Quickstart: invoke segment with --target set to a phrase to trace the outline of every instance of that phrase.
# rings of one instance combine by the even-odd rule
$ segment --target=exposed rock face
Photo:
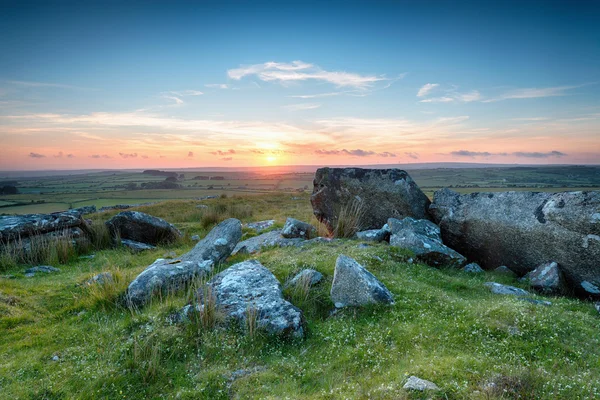
[[[459,268],[466,263],[465,257],[443,244],[438,226],[428,220],[418,220],[408,217],[401,220],[390,218],[387,224],[391,232],[390,245],[408,249],[414,252],[419,260],[435,267],[444,266]]]
[[[470,263],[463,267],[463,271],[471,273],[481,273],[485,271],[476,263]]]
[[[526,296],[530,293],[522,289],[511,286],[501,284],[493,282],[486,282],[485,286],[489,287],[492,293],[497,294],[507,295],[520,296]]]
[[[73,228],[85,227],[86,223],[81,217],[81,213],[75,212],[65,212],[49,214],[34,214],[11,216],[0,216],[0,242],[7,242],[32,236],[57,231],[61,231]]]
[[[340,214],[355,208],[359,217],[358,226],[360,230],[377,229],[383,226],[390,217],[400,218],[411,216],[420,219],[428,219],[428,208],[430,201],[406,172],[398,169],[327,168],[321,168],[316,171],[314,181],[314,187],[311,199],[314,214],[318,220],[326,225],[330,233],[334,233]]]
[[[285,238],[297,238],[310,239],[316,236],[317,234],[316,228],[309,224],[305,222],[292,218],[288,217],[284,226],[280,234]]]
[[[404,389],[411,390],[421,391],[430,390],[439,390],[438,386],[432,382],[419,378],[415,376],[410,376],[407,381],[403,387]]]
[[[600,206],[600,191],[551,193],[517,192],[459,194],[447,189],[436,191],[430,211],[439,225],[445,243],[489,270],[503,264],[522,276],[550,259],[559,264],[569,287],[582,296],[600,296]]]
[[[225,260],[229,256],[241,237],[241,222],[236,219],[229,219],[222,222],[214,228],[189,252],[174,260],[158,259],[135,278],[128,288],[127,297],[130,304],[136,306],[142,306],[148,302],[156,292],[166,292],[180,288],[196,277],[207,275],[212,269],[213,265]]]
[[[389,290],[372,274],[365,268],[353,259],[344,255],[340,255],[337,259],[334,274],[330,295],[332,300],[337,308],[352,306],[360,306],[373,303],[378,303],[393,304],[393,296]]]
[[[389,241],[390,237],[390,231],[387,224],[380,229],[373,229],[364,231],[356,232],[356,236],[358,240],[373,242],[378,242]]]
[[[232,218],[222,222],[214,228],[199,242],[195,246],[191,251],[181,256],[181,261],[189,261],[210,260],[215,264],[222,262],[230,255],[241,238],[242,234],[242,226],[239,220]]]
[[[565,286],[562,274],[557,263],[555,262],[548,262],[539,266],[529,274],[529,281],[532,288],[546,294],[559,294],[563,291]]]
[[[319,272],[315,270],[311,269],[304,269],[297,274],[291,279],[286,283],[285,287],[292,287],[298,285],[303,285],[305,284],[309,286],[313,286],[319,283],[323,279],[323,275]]]
[[[234,265],[215,276],[208,284],[211,287],[217,309],[225,314],[229,319],[237,321],[244,325],[248,323],[247,318],[252,312],[256,312],[256,323],[257,327],[265,330],[271,334],[290,337],[301,338],[305,335],[303,312],[294,306],[283,298],[280,284],[273,274],[256,260],[248,260]]]
[[[118,235],[123,239],[128,239],[133,241],[155,245],[162,243],[168,243],[177,240],[182,234],[172,225],[162,219],[137,211],[126,211],[118,214],[106,221],[106,225],[114,237]]]
[[[148,267],[139,275],[135,279],[129,286],[127,292],[127,299],[129,304],[133,306],[140,307],[144,305],[151,300],[152,296],[158,293],[167,293],[181,288],[193,279],[197,277],[205,276],[209,274],[214,264],[212,260],[187,261],[175,260],[158,259]]]
[[[121,239],[121,244],[126,247],[127,247],[136,253],[141,252],[147,250],[155,249],[157,247],[143,243],[142,243],[127,239]]]
[[[281,230],[275,230],[251,238],[238,243],[233,252],[234,255],[239,253],[244,254],[253,254],[260,251],[264,248],[274,246],[283,247],[296,245],[304,242],[304,239],[298,238],[291,238],[293,239],[284,238],[281,234]]]

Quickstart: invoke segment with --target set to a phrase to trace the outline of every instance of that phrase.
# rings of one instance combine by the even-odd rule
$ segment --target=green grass
[[[122,296],[128,283],[148,265],[171,249],[181,255],[194,245],[186,239],[179,244],[135,255],[124,249],[97,250],[93,259],[73,260],[62,266],[60,273],[24,278],[22,264],[3,273],[14,275],[13,279],[0,278],[0,397],[19,399],[225,399],[230,398],[247,399],[405,399],[497,399],[588,399],[600,397],[600,318],[590,303],[568,298],[551,298],[552,307],[538,306],[510,297],[492,295],[482,284],[490,280],[524,287],[510,278],[491,274],[477,275],[407,263],[409,253],[381,244],[362,249],[350,240],[304,248],[270,249],[256,256],[282,283],[304,268],[312,268],[324,274],[324,281],[309,290],[285,290],[286,297],[305,311],[308,333],[306,340],[289,342],[218,325],[218,316],[208,315],[189,324],[172,325],[167,316],[184,306],[191,295],[190,289],[169,295],[136,313],[123,306]],[[346,254],[363,264],[393,292],[396,302],[393,306],[349,309],[330,316],[333,307],[328,295],[337,255]],[[312,213],[306,196],[294,201],[289,194],[218,199],[203,202],[226,218],[237,209],[249,207],[252,213],[242,215],[243,222],[274,218],[280,226],[287,216],[309,221]],[[139,209],[175,223],[187,235],[206,234],[212,225],[204,226],[196,201],[172,201]],[[435,382],[443,391],[425,394],[408,393],[401,388],[409,374]],[[116,281],[101,287],[81,284],[92,276],[103,271],[113,272]],[[230,374],[242,368],[257,371],[230,383]],[[220,270],[247,257],[233,256]],[[109,217],[113,212],[93,215],[95,222]]]

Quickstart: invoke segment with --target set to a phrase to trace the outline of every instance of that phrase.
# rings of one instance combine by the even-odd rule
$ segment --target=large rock
[[[284,238],[281,234],[281,230],[275,230],[247,239],[237,244],[232,254],[253,254],[258,252],[265,248],[272,247],[284,247],[297,245],[305,241],[304,239],[298,238]]]
[[[130,249],[132,252],[137,253],[147,250],[151,250],[156,248],[157,247],[144,243],[142,243],[127,239],[122,239],[121,242],[122,245]]]
[[[127,301],[130,306],[141,307],[148,303],[154,295],[161,294],[166,294],[172,291],[179,290],[194,279],[208,275],[211,271],[214,264],[212,260],[187,261],[164,259],[158,259],[133,280],[127,289]]]
[[[444,266],[459,268],[463,266],[466,262],[465,257],[442,243],[439,227],[428,220],[416,220],[410,217],[401,220],[390,218],[387,224],[391,233],[390,241],[390,245],[408,249],[415,253],[417,259],[430,265],[435,267]]]
[[[181,237],[181,233],[175,227],[164,220],[138,211],[125,211],[118,214],[106,221],[106,225],[111,232],[113,237],[118,235],[121,239],[127,239],[143,243],[154,245],[172,242]]]
[[[423,391],[430,390],[439,390],[439,387],[437,385],[430,381],[419,378],[415,376],[410,376],[407,381],[404,385],[403,388],[407,390]]]
[[[393,296],[389,290],[372,274],[365,268],[353,259],[344,255],[340,255],[337,259],[334,274],[330,295],[333,302],[336,308],[352,306],[359,306],[376,303],[393,304]]]
[[[304,287],[305,285],[309,287],[313,286],[319,283],[323,279],[323,275],[319,272],[313,269],[303,269],[285,284],[285,288],[291,287],[295,287],[297,286]]]
[[[236,321],[245,326],[249,323],[247,319],[254,311],[256,316],[256,326],[271,334],[290,337],[301,338],[305,335],[303,312],[284,299],[280,284],[273,274],[256,260],[249,260],[234,265],[221,272],[208,282],[217,310],[223,313],[228,319]],[[202,291],[199,297],[204,301]]]
[[[389,241],[390,235],[390,231],[387,224],[380,229],[373,229],[362,231],[356,233],[356,237],[358,240],[372,242],[380,242]]]
[[[292,218],[288,217],[284,226],[280,234],[285,238],[297,238],[310,239],[316,236],[317,232],[316,228],[309,224],[305,222]]]
[[[341,212],[356,208],[356,212],[359,217],[358,230],[378,229],[382,227],[390,217],[401,218],[409,216],[419,219],[428,219],[428,208],[430,201],[406,172],[398,169],[327,168],[321,168],[316,171],[314,179],[314,187],[311,199],[314,214],[328,229],[333,234]]]
[[[480,264],[486,269],[492,269],[500,265],[505,265],[518,274],[523,275],[550,259],[559,264],[569,287],[582,296],[600,296],[600,210],[600,191],[550,193],[516,192],[459,194],[447,189],[436,191],[430,211],[440,227],[444,243]]]
[[[550,294],[560,294],[564,289],[564,280],[558,264],[555,262],[549,262],[541,265],[531,272],[529,274],[528,279],[532,288],[543,293]]]
[[[88,225],[81,217],[81,212],[60,212],[62,213],[44,214],[32,214],[12,216],[0,216],[0,242],[7,242],[36,235],[44,234],[49,232],[62,231],[74,228],[84,228]]]
[[[189,252],[176,259],[158,259],[135,278],[128,288],[127,297],[130,304],[139,307],[147,303],[155,293],[179,289],[196,277],[206,276],[211,271],[213,266],[223,261],[229,256],[241,237],[241,222],[236,219],[229,219],[222,222],[214,228]]]

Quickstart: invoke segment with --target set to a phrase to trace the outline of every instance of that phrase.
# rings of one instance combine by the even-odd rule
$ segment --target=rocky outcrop
[[[128,287],[127,298],[130,305],[139,307],[144,305],[158,292],[163,293],[181,288],[193,279],[207,275],[211,272],[213,266],[223,261],[229,256],[241,237],[241,222],[236,219],[228,219],[218,225],[189,252],[176,259],[158,259],[141,273]]]
[[[436,191],[430,211],[440,227],[444,243],[480,264],[486,269],[493,269],[503,264],[521,276],[532,270],[551,259],[558,263],[569,287],[576,293],[583,296],[600,296],[600,200],[600,191],[551,193],[517,192],[459,194],[447,189]]]
[[[368,304],[378,303],[393,304],[393,296],[389,290],[372,274],[365,268],[353,259],[344,255],[340,255],[337,259],[334,274],[330,295],[333,302],[336,308],[352,306],[362,306]]]
[[[406,172],[398,169],[327,168],[321,168],[316,171],[314,179],[314,187],[311,199],[314,215],[326,226],[330,233],[334,233],[340,214],[345,214],[347,219],[349,214],[358,219],[358,230],[378,229],[382,227],[390,217],[401,218],[409,216],[419,219],[428,219],[428,208],[430,201]]]
[[[84,228],[88,225],[81,217],[81,213],[75,212],[60,212],[62,213],[44,214],[33,214],[10,216],[0,216],[0,241],[5,243],[19,239],[23,239],[31,236],[45,234],[51,232],[56,232],[68,230],[75,228]]]
[[[305,241],[304,239],[298,238],[284,238],[281,234],[281,230],[275,230],[250,238],[238,243],[232,254],[253,254],[258,252],[265,248],[272,247],[284,247],[297,245]]]
[[[555,262],[549,262],[541,265],[528,274],[529,283],[532,288],[540,292],[547,294],[559,294],[563,292],[565,288],[564,280],[558,264]]]
[[[187,261],[177,260],[158,259],[148,267],[139,275],[135,279],[129,286],[127,292],[127,301],[130,306],[139,307],[143,306],[149,302],[155,294],[163,294],[180,289],[197,277],[207,276],[211,271],[214,264],[212,260]]]
[[[416,255],[418,260],[434,267],[446,266],[450,267],[459,268],[464,265],[466,261],[465,257],[443,244],[439,227],[428,220],[418,220],[408,217],[401,220],[390,218],[387,224],[391,233],[390,240],[390,245],[411,250]]]
[[[230,320],[238,322],[244,327],[251,323],[255,323],[257,328],[262,329],[271,334],[285,337],[300,338],[305,336],[304,320],[302,311],[294,306],[283,298],[280,284],[273,274],[256,260],[249,260],[234,265],[221,272],[207,283],[211,290],[206,292],[212,293],[217,310],[222,313]],[[203,302],[204,289],[198,296]],[[254,316],[256,321],[248,321],[248,316]]]
[[[175,241],[183,235],[179,232],[175,227],[164,220],[138,211],[126,211],[118,214],[111,218],[105,223],[113,236],[148,244],[155,245],[163,243],[169,243]]]
[[[284,226],[280,234],[285,238],[296,238],[309,239],[314,238],[317,234],[316,228],[309,224],[305,222],[292,218],[288,217]]]

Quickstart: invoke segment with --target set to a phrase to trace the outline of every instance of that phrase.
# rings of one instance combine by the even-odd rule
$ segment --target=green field
[[[300,193],[313,191],[313,173],[298,173],[262,174],[254,172],[211,172],[210,171],[174,171],[178,176],[176,189],[154,189],[140,188],[144,184],[156,184],[165,181],[165,176],[151,176],[140,172],[122,171],[97,172],[77,175],[64,175],[17,178],[19,194],[0,196],[0,214],[15,214],[53,212],[89,205],[99,207],[120,204],[134,204],[173,199],[194,199],[206,196],[241,196],[271,193]],[[408,172],[430,198],[436,190],[447,186],[461,193],[481,191],[529,190],[536,191],[595,190],[600,189],[600,166],[540,166],[529,167],[445,168],[408,170]],[[194,178],[222,176],[222,180],[199,180]],[[136,189],[127,189],[126,185],[136,184]]]

